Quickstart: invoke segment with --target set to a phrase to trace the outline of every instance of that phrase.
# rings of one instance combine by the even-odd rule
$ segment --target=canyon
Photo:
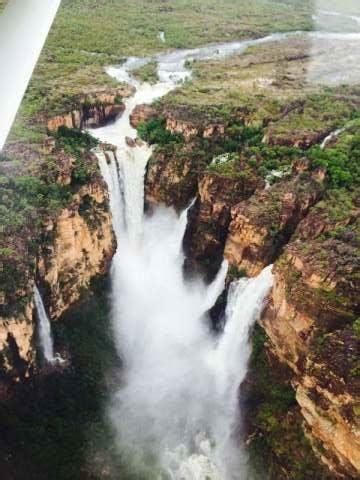
[[[293,97],[303,79],[289,81],[286,73],[303,70],[304,56],[288,56],[301,40],[280,35],[247,43],[249,57],[240,42],[157,55],[159,81],[154,85],[140,83],[130,76],[138,61],[135,57],[107,70],[115,79],[132,84],[80,93],[61,113],[39,116],[38,122],[46,125],[48,137],[38,148],[13,141],[6,146],[0,166],[9,200],[14,177],[41,177],[42,185],[16,184],[26,192],[41,197],[48,177],[60,190],[44,194],[55,202],[40,204],[41,224],[35,223],[35,213],[29,208],[30,222],[25,222],[18,231],[10,218],[5,230],[16,252],[1,244],[8,284],[1,295],[1,350],[3,370],[1,393],[7,399],[14,383],[31,379],[39,367],[33,294],[36,281],[52,323],[79,302],[93,280],[109,273],[111,264],[112,329],[127,385],[114,376],[110,415],[117,443],[146,444],[146,449],[135,451],[135,463],[152,442],[163,467],[174,478],[191,478],[196,469],[214,479],[247,473],[247,448],[251,451],[264,441],[271,455],[266,470],[272,478],[298,478],[313,471],[314,478],[357,478],[360,467],[359,422],[358,248],[359,208],[356,171],[344,161],[341,182],[327,155],[334,151],[358,162],[358,99],[356,87],[345,95],[335,85],[330,93],[312,85],[300,99]],[[193,82],[180,82],[191,77],[188,61],[229,70],[246,61],[248,77],[273,62],[279,66],[258,84],[248,81],[242,106],[229,107],[178,102]],[[252,330],[255,354],[257,335],[263,337],[262,354],[265,359],[259,377],[287,368],[287,378],[277,379],[279,392],[286,385],[285,411],[275,405],[266,411],[266,398],[256,398],[259,383],[248,343],[248,332]],[[240,425],[245,442],[234,447],[231,429],[238,407],[238,400],[252,404]],[[210,315],[218,332],[216,349],[201,320]],[[293,84],[279,105],[272,98],[283,87],[276,75]],[[295,443],[279,446],[274,440],[289,426]],[[153,475],[159,466],[156,458],[146,465],[145,475]],[[334,130],[338,132],[328,144],[320,145]],[[165,371],[160,357],[162,353],[170,360]],[[235,321],[243,315],[246,321],[242,330]],[[176,387],[178,379],[189,377],[193,385],[185,382]],[[12,159],[18,157],[26,160],[20,168]],[[161,414],[172,408],[171,422]],[[146,434],[135,416],[141,414],[141,425],[149,426]],[[184,423],[186,440],[178,442]],[[188,358],[185,362],[180,346],[187,348]],[[209,414],[210,409],[221,421],[218,425]],[[290,449],[299,450],[290,463]],[[94,144],[83,128],[99,140]],[[230,457],[226,475],[221,469]],[[184,418],[177,415],[187,404]],[[213,380],[216,390],[206,390]],[[348,126],[339,132],[339,122]],[[281,426],[281,414],[288,420]]]

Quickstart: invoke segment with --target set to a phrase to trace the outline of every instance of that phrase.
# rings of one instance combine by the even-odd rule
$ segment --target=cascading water
[[[53,340],[51,332],[51,325],[45,309],[45,308],[40,292],[35,284],[34,291],[34,299],[38,317],[39,321],[39,334],[40,344],[45,360],[49,363],[54,363],[56,359],[54,352]]]
[[[237,419],[237,389],[244,377],[250,350],[248,343],[249,330],[258,315],[265,296],[271,286],[271,272],[268,268],[256,279],[236,283],[231,286],[224,333],[219,339],[210,331],[207,312],[214,304],[224,288],[228,262],[224,261],[214,282],[207,287],[200,279],[184,280],[182,243],[187,223],[187,209],[179,216],[171,209],[159,206],[150,218],[143,215],[145,167],[153,149],[144,144],[129,147],[125,137],[137,137],[129,122],[130,113],[136,105],[151,102],[173,89],[177,83],[189,77],[190,73],[185,67],[185,59],[221,57],[243,51],[251,42],[238,42],[157,56],[160,82],[154,86],[136,83],[129,75],[132,69],[148,60],[130,58],[121,68],[108,70],[115,78],[133,83],[138,91],[126,101],[125,113],[113,124],[93,131],[94,135],[102,141],[116,145],[117,152],[98,153],[99,164],[110,193],[110,202],[119,249],[112,264],[112,307],[113,329],[117,347],[124,361],[123,381],[111,403],[110,418],[116,428],[119,445],[136,471],[145,473],[145,478],[154,479],[192,480],[246,478],[246,456],[233,439],[233,428]]]

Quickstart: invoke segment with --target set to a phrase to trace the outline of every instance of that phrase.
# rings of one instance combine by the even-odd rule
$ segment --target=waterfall
[[[45,359],[48,363],[54,363],[56,359],[54,355],[53,338],[52,338],[50,321],[47,315],[43,301],[40,292],[35,284],[34,291],[34,299],[38,317],[39,321],[39,336],[41,348]]]
[[[219,336],[209,330],[208,312],[224,289],[228,266],[224,260],[214,281],[207,286],[201,278],[184,279],[183,268],[184,256],[182,246],[190,206],[179,215],[172,209],[159,205],[150,216],[144,215],[144,177],[147,162],[153,150],[145,144],[129,147],[125,137],[136,138],[136,131],[130,126],[129,117],[134,107],[141,103],[150,103],[175,87],[178,82],[191,76],[184,63],[189,58],[210,58],[229,55],[245,49],[251,42],[236,42],[232,44],[170,53],[158,57],[160,82],[155,85],[139,84],[131,78],[130,71],[135,66],[144,63],[144,59],[130,59],[119,69],[112,68],[107,71],[120,80],[125,78],[136,86],[137,90],[133,97],[126,100],[125,111],[113,124],[94,130],[92,134],[105,143],[113,143],[117,148],[116,155],[112,152],[98,154],[100,168],[109,189],[110,201],[118,247],[112,266],[112,324],[115,343],[123,361],[122,379],[109,405],[109,418],[116,431],[118,448],[125,452],[131,469],[137,472],[147,470],[146,478],[181,480],[211,480],[244,479],[247,471],[245,450],[234,440],[233,430],[238,421],[238,388],[244,378],[250,353],[249,332],[259,313],[272,281],[271,268],[266,268],[258,278],[233,283],[230,288],[224,333]]]

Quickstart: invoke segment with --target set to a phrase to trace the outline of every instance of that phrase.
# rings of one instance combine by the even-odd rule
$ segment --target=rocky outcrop
[[[197,137],[208,138],[214,138],[224,136],[225,132],[226,126],[223,120],[214,118],[208,115],[204,112],[198,112],[194,115],[189,109],[188,107],[183,107],[179,106],[174,110],[164,110],[163,114],[166,119],[166,129],[175,134],[181,134],[187,142],[188,142]]]
[[[241,201],[247,199],[254,193],[256,189],[264,187],[264,181],[252,171],[245,175],[239,175],[227,176],[209,171],[200,175],[198,183],[198,198],[194,208],[190,213],[190,218],[185,236],[184,243],[188,264],[192,268],[203,267],[210,279],[217,271],[222,261],[225,243],[231,218],[230,209]]]
[[[8,175],[7,189],[0,190],[1,198],[14,203],[20,199],[27,208],[27,221],[21,216],[22,210],[16,206],[12,214],[17,223],[10,217],[6,220],[0,241],[0,396],[5,395],[12,382],[26,378],[36,365],[37,337],[37,319],[33,301],[33,291],[35,280],[41,290],[46,307],[51,319],[56,319],[77,300],[93,278],[106,273],[116,247],[115,237],[113,231],[107,190],[98,168],[96,155],[84,150],[80,159],[55,148],[54,142],[47,141],[35,151],[20,145],[12,146],[14,153],[22,155],[23,162],[19,164],[9,161],[9,168],[5,164],[0,172]],[[18,192],[13,185],[19,175],[23,180],[19,187],[28,189]],[[31,195],[39,196],[33,204]]]
[[[90,92],[85,95],[81,95],[74,99],[73,104],[73,108],[69,111],[51,118],[47,119],[47,128],[49,132],[53,132],[57,131],[59,127],[64,126],[70,128],[76,128],[81,129],[85,127],[91,128],[101,126],[108,122],[113,120],[124,111],[125,107],[122,98],[130,96],[133,92],[132,88],[128,86],[122,87]]]
[[[360,337],[357,326],[360,310],[359,298],[360,288],[359,280],[360,268],[358,249],[359,212],[357,208],[335,216],[332,210],[335,206],[328,200],[331,208],[323,202],[313,209],[306,219],[300,223],[295,236],[274,268],[275,281],[269,304],[261,321],[271,341],[271,348],[275,355],[290,366],[294,375],[293,384],[296,390],[296,398],[305,421],[305,429],[320,457],[339,478],[357,478],[360,470],[360,432],[359,409],[360,394],[359,369]]]
[[[264,137],[263,142],[271,146],[277,146],[296,147],[302,149],[307,149],[314,145],[321,143],[328,134],[332,131],[331,128],[325,127],[318,131],[307,131],[299,133],[297,132],[293,136],[286,132],[282,134],[277,132],[272,131],[270,126],[268,130]]]
[[[199,151],[197,142],[192,142],[180,147],[176,145],[171,145],[164,147],[156,147],[148,165],[145,184],[145,197],[147,208],[160,203],[174,207],[178,210],[184,209],[196,195],[198,174],[206,165],[206,158],[204,152]]]
[[[0,379],[0,399],[7,394],[7,382],[2,382],[4,376],[13,380],[24,379],[29,375],[30,367],[35,361],[34,341],[35,337],[35,329],[33,319],[33,304],[30,300],[25,306],[22,314],[14,316],[0,317],[0,366],[1,370]]]
[[[295,230],[300,221],[319,198],[322,190],[322,185],[308,174],[302,174],[289,180],[285,179],[266,190],[259,191],[249,201],[240,203],[231,209],[231,220],[228,236],[225,247],[225,256],[231,265],[251,276],[257,275],[264,267],[272,262]]]
[[[159,115],[157,109],[150,105],[144,104],[140,104],[142,105],[137,105],[131,113],[130,116],[130,124],[135,128],[137,128],[140,123],[146,122],[155,118]]]
[[[116,246],[112,226],[112,218],[109,212],[107,192],[103,182],[99,181],[82,187],[74,197],[72,202],[66,209],[62,210],[57,218],[47,224],[44,239],[44,246],[39,258],[37,268],[39,281],[46,286],[47,294],[46,301],[51,319],[56,319],[80,297],[82,291],[89,287],[89,283],[94,277],[107,273]]]

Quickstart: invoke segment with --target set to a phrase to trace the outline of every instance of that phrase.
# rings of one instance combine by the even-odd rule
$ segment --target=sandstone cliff
[[[278,374],[288,365],[286,376],[277,375],[277,384],[265,399],[260,424],[250,435],[271,438],[275,429],[274,443],[269,442],[270,450],[276,461],[278,478],[301,478],[305,471],[322,479],[358,478],[360,449],[359,416],[360,385],[358,381],[359,363],[359,245],[358,198],[349,190],[329,189],[329,179],[336,171],[325,172],[324,162],[315,163],[304,149],[322,140],[327,131],[323,129],[312,136],[296,138],[288,132],[283,141],[272,136],[273,124],[268,126],[266,135],[260,135],[265,130],[246,126],[246,119],[236,115],[222,122],[223,128],[215,128],[209,138],[204,139],[204,127],[191,119],[190,113],[176,108],[166,117],[166,128],[184,136],[184,144],[170,147],[165,145],[155,151],[148,168],[145,191],[148,204],[165,203],[179,210],[185,207],[193,197],[196,201],[189,214],[189,223],[184,242],[188,267],[192,270],[200,267],[209,281],[214,276],[224,253],[230,264],[229,280],[243,274],[256,275],[267,265],[274,262],[275,284],[262,320],[268,339],[262,346],[264,357],[273,359],[263,369],[264,383],[269,376],[268,368],[274,368]],[[292,455],[283,439],[287,438],[300,448],[299,455]],[[280,399],[285,410],[278,410],[275,416],[269,414],[269,402],[273,402],[276,408]],[[252,372],[252,388],[257,391],[257,372]],[[272,186],[267,180],[274,173],[279,174]],[[312,453],[312,449],[328,468],[321,466]],[[147,121],[150,110],[140,121]],[[318,149],[316,158],[330,158],[321,156]],[[286,416],[282,425],[280,415]],[[261,395],[255,394],[255,403]]]
[[[188,262],[193,269],[202,266],[209,279],[215,275],[223,259],[224,248],[231,217],[230,212],[232,207],[241,201],[249,198],[259,188],[264,187],[264,181],[251,170],[246,171],[243,165],[239,164],[239,175],[227,176],[209,171],[199,175],[197,201],[191,213],[184,241],[185,251],[187,255]]]
[[[81,188],[67,208],[61,211],[57,218],[48,222],[44,236],[44,246],[41,250],[37,265],[38,279],[47,289],[47,303],[51,318],[57,318],[73,303],[79,299],[82,291],[88,287],[91,279],[98,275],[106,273],[115,250],[115,242],[112,227],[112,218],[109,212],[107,191],[101,179]]]

